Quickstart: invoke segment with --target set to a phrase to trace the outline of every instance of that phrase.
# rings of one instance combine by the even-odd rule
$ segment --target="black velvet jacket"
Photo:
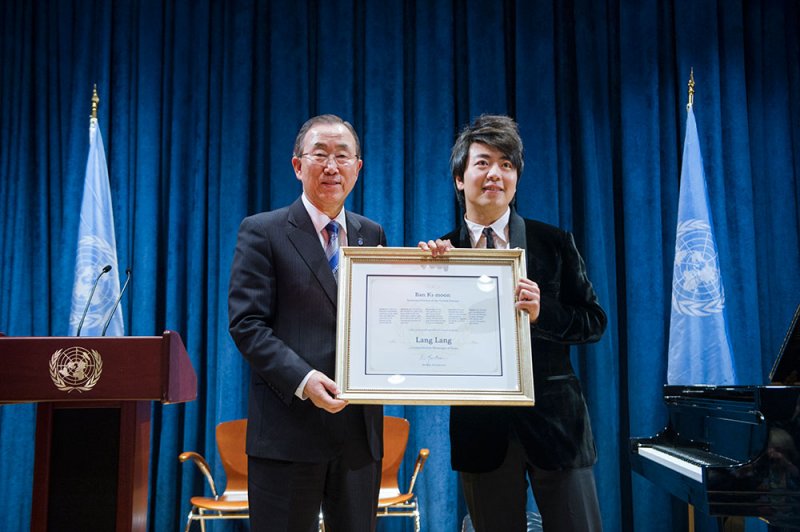
[[[548,470],[560,470],[591,466],[596,460],[596,452],[586,404],[569,358],[570,345],[598,341],[605,330],[607,318],[598,302],[581,257],[570,233],[538,221],[524,219],[512,211],[509,223],[510,247],[526,249],[527,277],[538,284],[541,292],[541,309],[539,319],[531,328],[535,401],[535,407],[482,407],[468,406],[452,407],[450,418],[451,462],[454,470],[477,473],[497,469],[504,459],[511,431],[515,432],[535,465]],[[441,238],[450,240],[455,247],[472,247],[467,228],[463,225]]]

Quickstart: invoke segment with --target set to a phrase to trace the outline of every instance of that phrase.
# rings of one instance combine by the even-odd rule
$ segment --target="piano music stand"
[[[797,385],[800,380],[800,306],[799,304],[790,323],[790,325],[779,350],[779,354],[774,363],[769,375],[771,384]]]
[[[196,398],[196,377],[180,335],[166,330],[162,336],[142,337],[7,337],[0,335],[0,351],[5,369],[0,373],[0,403],[38,403],[37,416],[31,531],[60,530],[115,530],[119,532],[146,531],[147,514],[151,400],[167,404],[186,402]]]

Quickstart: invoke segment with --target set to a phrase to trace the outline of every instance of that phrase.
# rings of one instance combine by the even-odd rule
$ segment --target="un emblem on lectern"
[[[49,366],[51,379],[59,390],[69,392],[76,390],[82,392],[91,390],[99,380],[103,367],[102,358],[96,350],[89,350],[78,346],[57,350],[51,357]]]

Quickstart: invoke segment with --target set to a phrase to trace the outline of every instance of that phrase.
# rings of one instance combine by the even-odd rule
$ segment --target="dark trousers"
[[[251,532],[316,532],[318,528],[318,517],[321,508],[324,516],[326,532],[373,532],[376,527],[376,516],[381,470],[381,461],[373,461],[352,470],[340,457],[324,464],[289,462],[260,458],[250,456],[248,460],[248,492]]]
[[[526,532],[527,476],[530,480],[534,496],[541,515],[544,532],[602,532],[602,525],[592,467],[561,471],[549,471],[536,467],[529,461],[521,444],[517,438],[511,438],[504,463],[496,470],[485,473],[461,473],[462,486],[475,532]]]

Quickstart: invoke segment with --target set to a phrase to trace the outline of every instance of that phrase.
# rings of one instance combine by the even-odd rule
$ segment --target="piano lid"
[[[786,335],[782,344],[777,358],[770,373],[770,383],[775,384],[795,385],[800,384],[800,304],[795,312]]]

